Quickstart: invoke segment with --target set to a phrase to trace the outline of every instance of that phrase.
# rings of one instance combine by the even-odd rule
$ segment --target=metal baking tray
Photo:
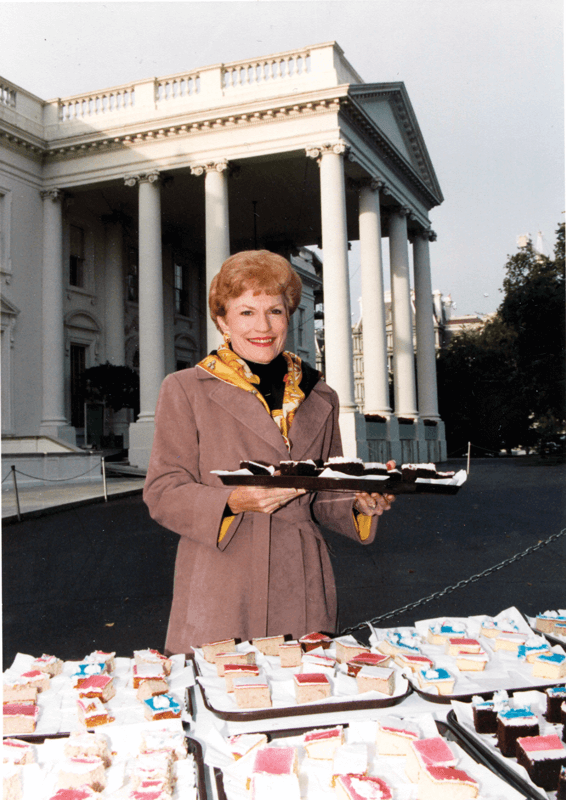
[[[198,741],[189,736],[185,736],[189,753],[193,755],[195,761],[196,769],[195,781],[196,783],[198,800],[206,800],[207,798],[204,761],[202,747]]]
[[[496,689],[480,691],[475,691],[469,694],[460,694],[438,695],[426,692],[421,689],[413,683],[409,677],[409,682],[414,692],[427,701],[438,704],[449,704],[454,700],[462,702],[471,702],[474,696],[480,696],[486,699],[490,699],[493,695]],[[553,683],[546,683],[542,685],[532,686],[519,686],[511,688],[506,688],[505,690],[511,697],[515,692],[528,691],[540,691],[544,692],[547,688],[563,685],[564,681],[562,680]]]
[[[293,488],[316,492],[334,491],[343,492],[372,492],[398,495],[403,494],[427,494],[456,495],[460,489],[462,485],[445,484],[437,481],[432,483],[408,482],[402,480],[359,478],[355,476],[348,478],[326,478],[306,476],[283,476],[220,474],[218,476],[224,485],[259,486],[269,488]]]
[[[465,749],[463,743],[476,751],[483,764],[521,793],[529,800],[548,800],[548,794],[543,790],[537,788],[523,779],[505,763],[505,757],[496,753],[486,746],[479,738],[474,736],[458,723],[455,712],[451,710],[447,716],[447,725],[451,730],[457,742]]]
[[[516,775],[507,776],[507,770],[501,770],[500,764],[494,763],[494,759],[490,758],[469,739],[457,724],[453,723],[451,717],[455,720],[455,712],[451,711],[448,716],[448,721],[435,720],[439,734],[449,741],[453,741],[469,756],[477,763],[483,765],[505,782],[520,792],[529,800],[543,800],[542,796],[536,793],[528,794],[532,789]],[[223,775],[221,768],[214,767],[214,775],[218,800],[227,800],[227,796],[224,788]],[[270,741],[274,738],[279,738],[283,736],[294,736],[304,733],[307,729],[294,729],[282,731],[264,731]],[[320,726],[324,728],[333,726]],[[348,727],[347,723],[342,727]],[[549,800],[546,796],[544,800]]]
[[[259,709],[226,711],[217,709],[209,703],[206,693],[201,685],[197,682],[205,708],[221,720],[235,722],[252,722],[271,719],[281,719],[289,717],[297,717],[391,707],[400,703],[411,693],[411,685],[408,681],[407,690],[402,694],[392,697],[377,698],[361,700],[349,699],[342,702],[319,702],[301,705]],[[195,675],[200,675],[198,664],[193,656]]]

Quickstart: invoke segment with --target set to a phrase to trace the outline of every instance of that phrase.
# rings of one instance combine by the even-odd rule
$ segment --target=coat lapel
[[[257,436],[261,438],[277,451],[278,459],[274,459],[274,463],[289,458],[287,448],[277,425],[267,412],[259,400],[252,394],[229,384],[211,375],[204,370],[197,369],[198,379],[209,381],[211,386],[209,393],[209,397],[211,401],[221,406],[223,413],[231,416]]]
[[[302,460],[306,455],[308,459],[308,449],[316,439],[319,432],[326,426],[328,418],[332,411],[332,404],[327,400],[322,391],[318,391],[315,387],[297,410],[289,432],[289,437],[291,441],[291,457],[295,460]]]

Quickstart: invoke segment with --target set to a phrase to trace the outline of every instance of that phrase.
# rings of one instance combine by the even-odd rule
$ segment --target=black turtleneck
[[[267,364],[252,362],[242,358],[248,366],[252,373],[258,377],[260,382],[257,388],[264,398],[271,412],[276,409],[282,409],[284,390],[284,378],[287,373],[287,362],[281,353],[277,357]]]

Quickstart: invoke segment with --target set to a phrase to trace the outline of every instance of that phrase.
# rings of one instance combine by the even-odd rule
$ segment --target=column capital
[[[394,213],[396,213],[403,217],[409,217],[409,216],[411,212],[409,208],[407,207],[402,206],[394,211]]]
[[[378,192],[382,191],[384,194],[386,185],[384,181],[376,177],[366,176],[368,177],[354,178],[347,177],[346,180],[347,186],[352,189],[359,191],[364,188],[368,188],[374,192]]]
[[[224,159],[217,161],[207,162],[202,164],[198,164],[191,167],[191,174],[197,176],[203,175],[204,173],[215,172],[221,173],[229,169],[230,165],[229,160]]]
[[[40,195],[42,200],[50,199],[54,202],[61,201],[65,198],[65,194],[63,190],[58,188],[54,188],[48,190],[40,191]]]
[[[305,152],[307,157],[318,160],[327,153],[333,153],[339,155],[348,156],[351,147],[344,141],[340,139],[336,142],[332,143],[326,143],[318,145],[312,145],[305,148]]]
[[[425,241],[432,242],[437,240],[437,233],[430,228],[422,228],[419,230],[413,233],[414,238],[420,238]]]
[[[153,184],[161,179],[161,173],[157,170],[152,170],[146,172],[133,175],[128,175],[124,176],[124,184],[129,187],[133,187],[141,183],[146,182]]]

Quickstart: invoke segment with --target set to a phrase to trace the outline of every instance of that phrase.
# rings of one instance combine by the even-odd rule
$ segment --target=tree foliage
[[[133,408],[136,415],[139,413],[140,391],[139,376],[137,372],[129,367],[113,365],[108,362],[85,370],[82,377],[82,392],[85,400],[103,402],[117,412],[122,408]]]
[[[441,415],[446,425],[449,452],[465,447],[468,441],[488,450],[509,449],[513,447],[540,444],[563,429],[566,418],[565,350],[564,223],[558,229],[554,258],[543,257],[535,251],[530,241],[507,261],[503,286],[504,298],[494,318],[477,331],[462,332],[453,338],[448,348],[441,352],[438,361],[439,402]]]

